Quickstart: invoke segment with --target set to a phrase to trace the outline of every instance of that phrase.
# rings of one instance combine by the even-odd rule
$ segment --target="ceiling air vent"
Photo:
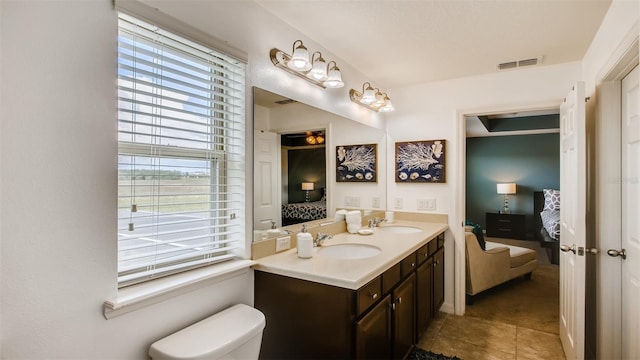
[[[499,64],[498,67],[499,70],[502,70],[516,68],[518,65],[519,64],[515,61],[511,62],[508,62]]]
[[[535,58],[525,59],[521,60],[508,62],[498,64],[498,69],[501,70],[517,68],[521,67],[539,65],[537,64],[541,63],[542,57],[539,57]]]
[[[286,100],[275,101],[275,103],[282,105],[290,104],[298,101],[291,99],[284,99]]]

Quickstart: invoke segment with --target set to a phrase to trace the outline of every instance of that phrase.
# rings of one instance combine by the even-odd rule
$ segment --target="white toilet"
[[[258,359],[261,343],[263,330],[266,322],[264,314],[255,308],[242,304],[238,304],[194,324],[155,342],[150,346],[149,355],[153,360],[204,359]]]

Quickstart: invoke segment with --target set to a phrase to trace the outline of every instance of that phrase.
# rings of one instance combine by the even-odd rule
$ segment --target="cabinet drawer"
[[[385,271],[382,275],[382,293],[385,294],[389,292],[401,279],[401,264],[397,263],[392,267]]]
[[[414,252],[401,261],[401,275],[403,278],[411,273],[417,266],[417,260],[416,253]]]
[[[520,214],[519,214],[486,213],[486,226],[487,236],[492,237],[500,237],[522,239],[526,238],[525,229],[526,229],[525,216]]]
[[[445,239],[445,235],[446,234],[442,233],[437,236],[437,247],[438,249],[444,246]]]
[[[431,245],[430,247],[431,242],[435,241],[435,239],[430,242],[424,245],[416,251],[418,266],[425,262],[432,253],[431,250]]]
[[[367,309],[381,298],[382,292],[382,276],[378,276],[370,282],[362,287],[357,291],[357,314],[360,315]]]

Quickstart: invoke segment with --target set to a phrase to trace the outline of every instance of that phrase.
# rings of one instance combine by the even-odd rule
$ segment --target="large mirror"
[[[336,209],[349,208],[368,210],[384,210],[386,206],[386,135],[385,131],[316,108],[254,86],[254,199],[253,204],[254,218],[253,229],[264,238],[272,227],[279,229],[284,226],[317,221],[333,221]],[[357,166],[336,168],[344,152],[355,148],[364,151],[370,159],[375,158],[375,165],[357,171]],[[278,234],[278,230],[271,233]]]

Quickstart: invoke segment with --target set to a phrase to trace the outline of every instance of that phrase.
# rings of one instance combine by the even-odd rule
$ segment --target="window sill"
[[[250,260],[233,260],[177,274],[120,289],[118,291],[117,296],[104,302],[104,315],[106,319],[110,319],[194,290],[198,288],[228,279],[246,273],[255,262]]]

